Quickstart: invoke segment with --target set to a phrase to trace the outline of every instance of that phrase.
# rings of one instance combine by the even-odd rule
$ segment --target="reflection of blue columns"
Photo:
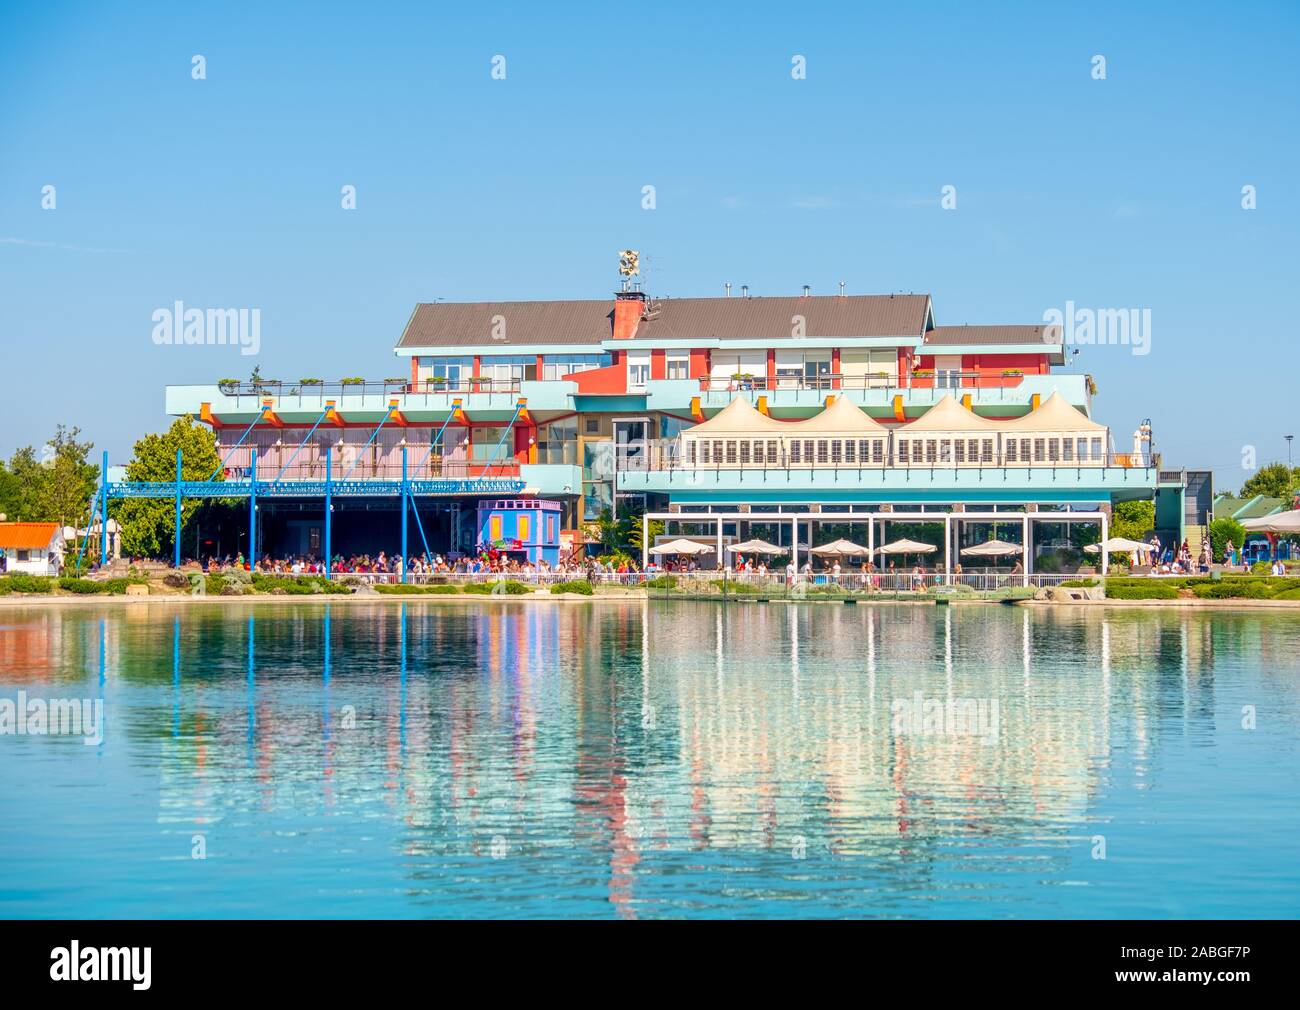
[[[409,491],[407,461],[407,447],[404,443],[401,448],[401,537],[400,560],[401,568],[400,579],[403,584],[407,582],[407,549],[408,521],[407,516]]]
[[[108,478],[108,454],[105,450],[102,455],[101,474],[101,527],[100,531],[101,545],[101,569],[107,565],[108,555],[108,532],[107,528],[108,514],[107,502],[108,498],[107,490]]]
[[[251,451],[251,474],[249,508],[249,552],[248,561],[250,573],[254,568],[257,548],[256,513],[257,475],[257,451],[254,447]]]
[[[324,611],[323,634],[323,738],[327,743],[330,738],[330,722],[329,689],[331,677],[331,606],[327,603]]]
[[[173,619],[173,648],[172,652],[173,666],[172,674],[173,678],[173,738],[178,738],[180,733],[181,691],[180,638],[180,621],[178,616]]]
[[[255,736],[255,670],[254,617],[250,614],[247,623],[247,677],[248,717],[247,740],[250,750],[250,758]]]
[[[182,496],[181,492],[182,472],[182,451],[179,447],[176,451],[175,484],[175,492],[174,567],[179,569],[181,565],[181,536],[182,514]]]
[[[400,607],[400,653],[399,681],[400,685],[399,712],[399,742],[401,754],[405,755],[406,747],[407,699],[408,694],[407,673],[408,668],[407,651],[407,606],[404,601]]]
[[[325,578],[330,579],[332,557],[331,550],[331,531],[332,509],[331,494],[332,490],[331,477],[331,463],[332,453],[327,446],[326,455],[324,510],[324,532]]]
[[[105,620],[101,619],[99,623],[99,647],[98,670],[99,701],[101,713],[105,710],[105,695],[107,652],[107,637]],[[98,751],[102,753],[106,738],[106,715],[103,720],[104,724],[101,729]]]

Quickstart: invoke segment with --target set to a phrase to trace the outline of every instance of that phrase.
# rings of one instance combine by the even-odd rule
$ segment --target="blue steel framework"
[[[97,494],[101,518],[101,566],[107,566],[107,505],[109,499],[175,498],[175,565],[180,566],[180,536],[183,499],[188,498],[249,498],[249,564],[256,556],[256,510],[258,498],[324,497],[324,550],[327,559],[331,557],[331,518],[333,497],[398,497],[402,498],[401,557],[407,559],[407,508],[414,510],[421,538],[428,552],[428,545],[419,516],[416,498],[467,495],[514,495],[524,490],[524,481],[515,479],[460,479],[410,480],[407,476],[407,448],[402,446],[402,480],[333,480],[328,456],[324,481],[257,481],[256,476],[256,449],[253,453],[250,479],[233,481],[181,481],[182,453],[178,449],[176,460],[176,480],[171,482],[108,482],[108,453],[102,455],[100,490]],[[78,566],[84,554],[87,538],[78,557]]]
[[[184,498],[249,498],[249,564],[256,558],[256,512],[258,497],[324,497],[324,530],[325,578],[330,578],[332,509],[332,497],[398,497],[402,498],[401,523],[402,582],[406,582],[408,553],[407,509],[412,509],[426,553],[430,551],[416,503],[418,496],[511,495],[523,491],[524,481],[497,478],[409,480],[406,445],[401,446],[402,480],[348,480],[361,454],[339,482],[332,479],[331,457],[327,454],[325,480],[281,480],[282,476],[328,414],[324,410],[274,479],[268,482],[257,481],[257,449],[252,449],[248,480],[220,481],[214,479],[270,408],[265,405],[206,482],[182,480],[183,450],[177,449],[174,482],[108,482],[108,452],[102,453],[100,489],[97,494],[101,517],[101,566],[107,566],[107,508],[109,498],[174,498],[174,566],[181,566],[181,523]],[[524,400],[516,402],[515,413],[493,452],[493,458],[503,449],[513,424],[524,408]],[[423,466],[442,436],[453,415],[449,414],[416,467]],[[397,409],[391,404],[366,445],[370,445]],[[77,563],[80,568],[89,537],[82,544]]]

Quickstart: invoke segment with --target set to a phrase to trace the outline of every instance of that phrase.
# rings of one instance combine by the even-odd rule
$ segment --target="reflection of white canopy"
[[[788,550],[760,539],[754,539],[736,544],[728,545],[727,550],[737,553],[750,553],[772,555],[789,554]]]
[[[685,539],[676,539],[663,544],[650,548],[649,553],[657,555],[676,554],[685,554],[690,555],[706,553],[712,551],[712,547],[702,543]]]
[[[928,553],[938,550],[936,546],[907,539],[901,539],[877,548],[878,553],[891,554]]]
[[[1023,549],[1021,545],[993,539],[986,542],[962,549],[960,553],[965,556],[986,556],[995,557],[1021,553]]]
[[[950,393],[945,395],[921,417],[899,429],[899,434],[905,435],[914,432],[954,432],[977,431],[1000,431],[1004,429],[1005,423],[996,422],[977,415],[963,406]]]
[[[1107,553],[1126,553],[1134,551],[1141,553],[1149,553],[1155,549],[1152,545],[1124,538],[1111,538],[1100,545],[1096,544],[1085,545],[1084,550],[1090,553],[1099,553],[1103,546]]]
[[[1300,532],[1300,510],[1291,510],[1263,517],[1241,520],[1241,525],[1247,530],[1253,532],[1284,533],[1295,533]]]
[[[840,539],[822,546],[812,548],[811,553],[820,556],[860,556],[869,553],[867,548],[844,539]]]
[[[727,434],[755,434],[768,431],[790,431],[786,424],[761,413],[753,407],[745,396],[737,396],[713,417],[684,431],[687,436]]]
[[[1026,414],[1001,424],[1002,430],[1020,432],[1101,432],[1109,430],[1105,426],[1092,420],[1065,400],[1058,392],[1053,392],[1038,408]]]

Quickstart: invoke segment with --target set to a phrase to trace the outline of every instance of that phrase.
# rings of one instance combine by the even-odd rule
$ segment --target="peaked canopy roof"
[[[777,431],[788,432],[792,430],[792,426],[765,415],[756,410],[745,397],[740,396],[731,400],[729,404],[711,418],[686,430],[692,436],[699,434],[755,434],[767,431]]]
[[[1006,430],[1007,422],[996,422],[975,414],[960,404],[949,392],[919,418],[900,429],[899,433],[905,435],[915,432],[997,431]]]
[[[886,434],[888,429],[854,404],[847,398],[841,395],[835,397],[829,405],[818,414],[797,424],[798,432],[821,432]]]
[[[1059,392],[1054,391],[1036,410],[1009,421],[1001,422],[1000,429],[1008,431],[1054,432],[1061,431],[1107,431],[1106,426],[1093,421],[1063,398]]]

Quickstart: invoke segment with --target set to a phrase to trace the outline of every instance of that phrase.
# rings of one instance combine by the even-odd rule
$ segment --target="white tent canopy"
[[[964,556],[970,556],[999,557],[1022,553],[1023,549],[1022,545],[995,539],[962,549],[960,553]]]
[[[684,539],[677,539],[650,548],[649,553],[657,555],[678,554],[692,555],[710,552],[715,549],[701,542]]]
[[[1290,510],[1267,516],[1241,520],[1241,524],[1247,531],[1285,534],[1292,533],[1300,533],[1300,510]]]
[[[949,392],[916,420],[911,422],[901,429],[901,433],[908,434],[915,432],[939,432],[1002,431],[1005,424],[979,416],[959,403]]]
[[[889,430],[845,397],[841,395],[836,397],[817,415],[796,423],[787,429],[792,434],[802,435],[806,433],[865,434],[885,435]]]
[[[878,547],[877,552],[884,554],[896,554],[929,553],[937,550],[937,546],[906,539],[902,539]]]
[[[1037,408],[1024,415],[1002,423],[1001,428],[1005,431],[1047,433],[1052,432],[1106,432],[1107,427],[1092,420],[1065,400],[1059,392],[1054,392]]]
[[[861,556],[870,553],[867,548],[844,539],[840,539],[813,549],[809,552],[815,555],[827,557],[832,556]]]

